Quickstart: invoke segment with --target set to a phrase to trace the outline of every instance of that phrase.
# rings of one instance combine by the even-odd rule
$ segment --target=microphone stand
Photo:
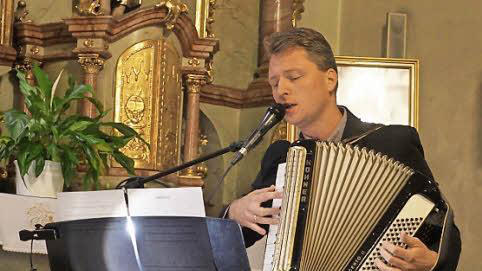
[[[204,156],[191,161],[155,174],[151,176],[145,177],[141,177],[137,176],[126,179],[119,183],[116,187],[117,189],[124,188],[144,188],[144,184],[149,182],[155,180],[184,169],[196,164],[200,163],[224,154],[228,152],[237,152],[242,146],[244,142],[239,140],[238,142],[234,142],[227,147],[210,154]]]

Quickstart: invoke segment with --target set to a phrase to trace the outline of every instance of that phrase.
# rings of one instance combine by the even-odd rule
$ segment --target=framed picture
[[[352,113],[359,117],[365,122],[369,122],[387,124],[397,124],[408,125],[418,129],[419,95],[419,64],[418,60],[410,59],[400,59],[355,57],[337,56],[336,60],[338,68],[338,80],[339,84],[337,92],[337,103],[348,107]],[[294,141],[297,137],[299,133],[295,127],[288,124],[281,129],[286,129],[284,133],[289,141]]]
[[[360,117],[363,121],[387,124],[397,124],[408,125],[418,128],[418,101],[419,97],[418,88],[419,66],[418,60],[403,59],[370,58],[348,57],[336,57],[338,67],[339,81],[339,85],[337,93],[337,102],[341,105],[345,105],[356,115]]]

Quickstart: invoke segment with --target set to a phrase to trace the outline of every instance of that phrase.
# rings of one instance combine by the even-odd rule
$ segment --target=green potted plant
[[[108,111],[104,111],[102,104],[94,98],[87,95],[93,91],[90,85],[77,84],[70,76],[68,82],[68,88],[62,98],[55,94],[62,71],[53,84],[41,68],[34,66],[33,71],[37,83],[36,87],[29,85],[23,72],[17,70],[16,74],[19,81],[20,90],[23,95],[28,112],[26,113],[13,109],[0,113],[2,119],[9,134],[0,136],[0,161],[8,163],[12,158],[16,159],[17,173],[17,181],[28,182],[26,176],[34,175],[38,178],[42,173],[55,167],[50,165],[51,160],[61,171],[56,176],[53,172],[53,178],[63,177],[66,186],[70,186],[77,173],[78,164],[82,164],[85,172],[83,179],[84,189],[94,184],[98,189],[99,185],[99,178],[108,166],[108,159],[113,158],[130,174],[134,174],[134,161],[122,153],[120,149],[133,139],[138,138],[146,144],[136,131],[124,124],[112,122],[102,122]],[[93,118],[77,114],[66,114],[74,101],[84,100],[90,101],[98,111],[98,115]],[[113,129],[118,130],[117,136],[107,131]]]

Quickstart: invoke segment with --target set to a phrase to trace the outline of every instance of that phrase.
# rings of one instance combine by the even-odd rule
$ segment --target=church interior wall
[[[323,0],[319,1],[304,1],[305,11],[298,25],[315,28],[325,34],[337,55],[344,55],[378,57],[383,57],[383,34],[387,11],[408,13],[407,58],[420,59],[420,134],[427,159],[436,179],[455,209],[456,219],[462,234],[463,250],[458,270],[478,270],[482,267],[476,257],[482,250],[480,230],[482,226],[482,217],[477,206],[478,199],[482,198],[482,124],[482,71],[480,67],[480,47],[482,36],[478,35],[482,22],[478,11],[482,9],[482,4],[476,1],[466,4],[446,0],[438,1],[435,6],[433,1],[398,0],[384,1]],[[220,41],[220,51],[215,55],[213,64],[214,84],[244,90],[252,80],[257,64],[259,1],[217,0],[213,32]],[[244,138],[256,127],[267,107],[237,108],[201,103],[201,125],[209,141],[203,153],[208,153],[227,146],[234,141]],[[251,182],[255,178],[263,153],[272,134],[268,133],[263,142],[231,171],[220,190],[222,194],[214,198],[216,205],[207,209],[209,215],[215,216],[220,211],[220,206],[249,191]],[[115,69],[117,58],[126,48],[139,41],[147,39],[160,39],[162,34],[159,27],[151,26],[138,31],[111,44],[112,58],[106,61],[98,79],[98,96],[107,108],[113,108]],[[37,23],[55,22],[72,15],[72,1],[42,1],[28,1],[30,13],[29,17]],[[23,270],[27,268],[28,259],[26,254],[17,254],[0,251],[0,270]],[[229,154],[208,163],[208,176],[205,195],[214,189],[213,184],[227,167],[231,158]],[[55,62],[44,66],[52,79],[63,69],[80,80],[82,71],[77,62],[73,60]],[[12,107],[13,101],[13,87],[10,74],[2,74],[0,78],[0,86],[2,90],[1,110]],[[46,256],[35,256],[34,261],[39,270],[49,270]],[[158,4],[153,0],[143,0],[143,7]],[[58,90],[65,89],[67,77],[63,77]]]

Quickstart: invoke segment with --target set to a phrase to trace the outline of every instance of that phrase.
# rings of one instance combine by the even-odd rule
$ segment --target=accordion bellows
[[[378,270],[374,265],[374,258],[381,256],[378,252],[381,241],[386,240],[401,245],[398,237],[401,230],[413,235],[419,228],[425,219],[434,209],[435,203],[422,193],[436,189],[429,180],[414,180],[414,171],[400,163],[379,153],[355,146],[306,140],[288,149],[284,193],[276,242],[274,246],[274,252],[271,270]]]

